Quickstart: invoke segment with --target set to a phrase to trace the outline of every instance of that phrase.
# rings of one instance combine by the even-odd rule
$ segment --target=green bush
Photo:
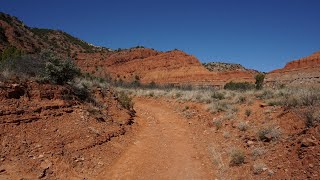
[[[5,34],[5,29],[4,31],[3,27],[0,27],[0,42],[7,42],[7,38]],[[1,61],[1,56],[0,59]]]
[[[265,74],[261,73],[260,73],[256,75],[255,78],[256,80],[255,85],[256,89],[260,90],[261,89],[263,88],[263,84],[265,76]]]
[[[305,123],[306,127],[311,128],[309,127],[314,127],[315,125],[320,123],[320,111],[318,110],[312,109],[306,112],[305,113]]]
[[[118,97],[117,99],[121,106],[126,109],[128,110],[132,110],[133,108],[133,103],[132,98],[128,96],[125,92],[119,92],[117,96]]]
[[[13,46],[8,46],[10,47],[5,48],[1,54],[1,61],[6,61],[12,59],[20,58],[22,55],[22,51]]]
[[[211,95],[211,98],[214,99],[221,100],[225,98],[224,94],[223,93],[214,91]]]
[[[255,88],[255,85],[251,83],[247,82],[231,82],[233,81],[230,82],[226,84],[225,83],[224,89],[231,90],[236,90],[243,91],[250,90]]]
[[[48,58],[48,62],[46,63],[45,68],[44,79],[56,84],[60,84],[61,85],[67,83],[67,82],[72,80],[76,77],[80,75],[80,71],[70,59],[64,60],[59,59],[58,57],[50,53],[45,53],[41,55],[45,58]]]

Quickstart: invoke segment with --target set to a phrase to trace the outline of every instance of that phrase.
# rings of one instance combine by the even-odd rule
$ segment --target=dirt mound
[[[204,67],[196,57],[187,54],[181,51],[176,50],[165,52],[161,52],[146,48],[132,48],[134,49],[125,50],[118,52],[88,54],[84,53],[79,53],[76,60],[78,65],[85,71],[104,77],[109,76],[114,79],[129,82],[139,79],[141,83],[149,83],[154,82],[159,84],[197,85],[221,86],[230,81],[246,81],[253,82],[255,73],[245,71],[241,72],[237,71],[211,72]]]
[[[0,179],[16,179],[25,178],[33,179],[45,177],[63,179],[89,177],[95,174],[112,162],[119,156],[121,149],[112,146],[112,143],[122,143],[122,136],[128,132],[133,121],[132,113],[121,107],[112,91],[108,90],[104,91],[99,88],[94,91],[95,103],[87,103],[79,101],[70,87],[46,84],[40,84],[30,81],[22,83],[1,83],[0,86],[0,154]]]
[[[297,85],[302,84],[315,85],[320,83],[320,51],[319,51],[307,57],[287,63],[287,65],[282,69],[275,70],[267,74],[266,78],[266,82],[270,84],[286,84]]]

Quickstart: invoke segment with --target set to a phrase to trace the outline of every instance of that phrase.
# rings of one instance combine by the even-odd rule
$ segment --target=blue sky
[[[92,44],[113,48],[126,48],[141,45],[163,51],[177,48],[196,56],[201,62],[219,61],[238,63],[250,68],[267,71],[282,67],[289,61],[303,57],[320,50],[320,10],[320,0],[207,0],[180,0],[163,0],[159,1],[145,0],[116,1],[100,0],[57,0],[53,1],[35,0],[22,1],[0,0],[0,11],[16,16],[30,26],[63,30]]]

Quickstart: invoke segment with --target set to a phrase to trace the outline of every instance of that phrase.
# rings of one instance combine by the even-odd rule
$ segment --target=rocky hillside
[[[119,52],[105,53],[95,53],[91,54],[83,53],[79,53],[76,59],[77,64],[84,70],[86,71],[102,77],[110,76],[114,79],[130,82],[134,81],[138,77],[141,83],[149,83],[154,82],[158,84],[170,84],[187,85],[187,84],[203,86],[221,86],[230,81],[246,81],[253,82],[255,73],[244,71],[235,71],[211,72],[204,67],[196,57],[187,54],[181,51],[177,50],[165,52],[161,52],[146,48],[135,48],[131,49],[125,50]]]
[[[3,13],[0,13],[0,52],[9,46],[13,46],[24,51],[26,53],[37,53],[44,49],[51,49],[60,55],[72,57],[83,70],[102,77],[111,77],[115,80],[119,80],[131,82],[138,78],[141,83],[147,83],[154,82],[160,84],[177,84],[181,85],[186,84],[206,86],[221,86],[230,81],[245,81],[254,82],[254,72],[246,71],[240,71],[237,69],[226,69],[225,71],[211,72],[203,66],[197,58],[178,50],[165,52],[161,52],[151,49],[139,47],[114,51],[106,48],[98,47],[89,44],[64,32],[60,31],[47,29],[31,28],[25,25],[16,18]]]
[[[42,29],[36,28],[32,28],[27,26],[21,21],[15,17],[0,12],[0,51],[9,46],[13,46],[27,53],[35,53],[39,52],[44,49],[51,49],[58,53],[63,55],[74,56],[79,52],[95,52],[100,51],[104,52],[110,50],[102,47],[97,47],[89,44],[62,31],[58,30]]]
[[[268,74],[266,78],[266,82],[271,85],[282,84],[288,84],[295,85],[304,84],[315,85],[320,83],[320,51],[319,51],[307,57],[287,63],[285,67],[281,69],[275,70],[269,73]]]
[[[208,63],[203,63],[203,66],[209,70],[210,71],[217,72],[234,71],[246,71],[247,69],[242,66],[243,65],[230,63],[216,62],[210,62]]]
[[[94,103],[84,102],[78,99],[71,87],[67,85],[40,84],[32,81],[18,82],[8,81],[4,82],[0,81],[0,164],[1,178],[8,179],[39,179],[43,178],[52,179],[68,179],[77,175],[79,179],[83,174],[87,175],[92,175],[102,170],[106,164],[110,164],[119,154],[120,150],[108,143],[113,139],[128,133],[129,128],[133,121],[133,114],[129,111],[121,106],[115,93],[110,89],[105,89],[97,88],[92,91],[92,97],[95,101]]]
[[[210,71],[215,72],[228,72],[232,71],[236,72],[237,71],[241,72],[258,73],[258,71],[252,69],[248,69],[243,66],[240,64],[229,63],[219,62],[211,62],[207,63],[203,63],[203,66]]]

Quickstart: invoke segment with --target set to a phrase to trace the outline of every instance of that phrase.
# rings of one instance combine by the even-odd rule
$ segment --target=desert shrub
[[[278,140],[276,139],[280,138],[281,133],[280,130],[272,126],[268,126],[270,127],[266,127],[259,129],[257,134],[259,139],[262,141],[269,142],[269,141]]]
[[[176,92],[175,94],[175,98],[179,98],[182,97],[183,94],[180,92]]]
[[[225,114],[223,117],[223,120],[231,120],[235,118],[235,113],[230,110],[226,113]]]
[[[125,92],[119,92],[117,95],[117,99],[121,106],[126,109],[128,110],[132,110],[133,108],[133,103],[132,98],[128,96]]]
[[[217,131],[218,130],[222,128],[222,120],[218,119],[219,120],[215,120],[213,123],[215,126]]]
[[[317,111],[313,109],[310,110],[306,112],[305,112],[304,116],[305,114],[305,123],[306,127],[311,128],[309,127],[314,127],[315,125],[320,123],[320,112],[319,110]]]
[[[22,51],[13,46],[8,46],[10,47],[6,47],[1,54],[1,61],[5,61],[19,58],[22,56]]]
[[[70,59],[65,60],[61,60],[60,58],[49,52],[44,52],[41,57],[48,59],[48,61],[45,66],[44,79],[56,84],[64,84],[72,80],[76,77],[80,75],[80,71]]]
[[[253,166],[253,173],[257,175],[257,174],[261,174],[267,167],[264,163],[255,163]]]
[[[254,87],[254,84],[247,82],[231,82],[233,81],[230,82],[226,84],[225,83],[224,89],[231,90],[245,91],[249,90],[254,89],[255,85]]]
[[[6,74],[6,79],[9,79],[13,77],[26,78],[31,78],[39,76],[44,72],[46,61],[37,56],[29,55],[22,55],[21,57],[11,58],[0,62],[0,71],[2,75]]]
[[[210,107],[208,108],[210,109],[212,113],[223,112],[228,111],[226,110],[230,109],[230,105],[226,102],[222,101],[217,101],[219,102],[212,103]]]
[[[281,99],[270,99],[272,100],[268,100],[266,103],[270,106],[278,106],[283,105],[283,100]]]
[[[255,83],[255,88],[259,90],[262,89],[265,76],[265,74],[261,73],[260,73],[256,75],[255,78],[256,82]]]
[[[257,157],[259,157],[265,154],[266,152],[267,151],[263,148],[259,147],[256,148],[251,151],[251,154],[255,160]]]
[[[233,149],[230,154],[230,165],[233,165],[238,166],[244,163],[245,159],[245,155],[243,151],[239,149]]]
[[[78,99],[82,101],[86,101],[90,100],[93,101],[93,99],[91,97],[90,90],[88,86],[83,83],[74,83],[71,85],[73,92],[73,93],[77,98],[78,96]]]
[[[310,106],[313,106],[319,103],[320,99],[320,94],[319,90],[315,89],[311,89],[305,88],[307,89],[291,89],[289,93],[282,99],[282,104],[287,107]]]
[[[229,139],[231,137],[230,132],[226,131],[223,132],[223,136],[225,139]]]
[[[157,84],[153,81],[149,83],[148,88],[153,89],[155,89],[157,86]]]
[[[266,89],[268,90],[263,90],[262,92],[258,92],[255,96],[260,99],[270,99],[274,97],[274,93],[270,90]]]
[[[238,103],[240,103],[241,104],[246,102],[247,98],[244,96],[239,96],[237,102]]]
[[[240,122],[237,126],[237,128],[241,131],[247,131],[249,127],[249,125],[248,124],[244,122]]]
[[[223,93],[215,91],[211,94],[211,98],[221,100],[225,98]]]
[[[8,40],[5,34],[5,31],[3,27],[0,27],[0,42],[7,42]],[[0,61],[1,59],[1,53],[0,55]]]
[[[252,111],[251,109],[246,109],[245,111],[245,115],[248,117],[251,115]]]
[[[9,15],[2,13],[0,13],[0,20],[2,20],[8,23],[8,24],[13,25],[13,20]]]

